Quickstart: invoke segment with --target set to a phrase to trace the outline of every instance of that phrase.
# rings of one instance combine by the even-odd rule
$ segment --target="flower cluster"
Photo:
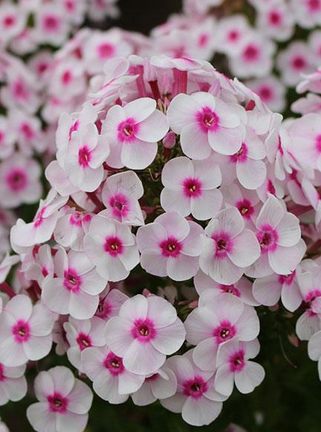
[[[191,425],[202,426],[214,421],[235,387],[242,393],[250,393],[263,381],[265,373],[263,367],[254,360],[260,349],[258,338],[260,325],[256,307],[273,306],[281,300],[284,308],[293,313],[304,303],[309,305],[297,324],[297,333],[303,340],[312,329],[319,330],[317,279],[319,264],[304,259],[307,241],[309,257],[316,246],[305,217],[312,206],[299,198],[297,177],[309,183],[307,191],[314,187],[311,169],[298,152],[303,149],[294,122],[282,124],[282,117],[271,112],[255,93],[237,81],[228,79],[206,62],[184,57],[174,59],[163,55],[144,58],[136,56],[115,58],[106,63],[105,74],[96,77],[91,95],[80,111],[60,116],[56,139],[57,149],[56,160],[49,164],[46,174],[52,188],[30,224],[19,219],[11,231],[11,243],[21,260],[13,289],[5,283],[0,286],[11,298],[6,297],[0,319],[0,360],[5,372],[8,367],[20,368],[16,376],[23,382],[23,367],[28,361],[44,359],[54,343],[58,355],[66,354],[70,363],[93,384],[93,391],[109,403],[120,404],[130,397],[135,405],[147,405],[157,400],[168,410],[178,413]],[[40,374],[34,383],[38,403],[28,408],[28,418],[36,431],[43,432],[49,415],[59,432],[84,430],[92,398],[87,385],[74,379],[68,368],[56,367]],[[2,265],[4,278],[19,258],[8,256]],[[23,384],[17,398],[24,397]],[[315,171],[319,161],[314,157]]]

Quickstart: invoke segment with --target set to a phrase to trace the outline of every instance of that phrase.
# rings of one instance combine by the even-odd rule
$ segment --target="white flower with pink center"
[[[185,329],[183,324],[177,316],[175,308],[168,302],[165,299],[152,295],[147,298],[139,294],[128,300],[121,306],[118,317],[111,318],[106,325],[106,338],[108,347],[117,355],[123,358],[123,363],[127,370],[138,375],[147,375],[155,373],[158,369],[162,367],[166,359],[166,356],[175,353],[182,345],[185,339]]]
[[[267,172],[266,166],[262,159],[265,159],[266,154],[263,142],[252,129],[248,127],[246,130],[246,135],[240,149],[234,154],[229,157],[229,163],[235,166],[236,174],[237,178],[242,186],[247,189],[254,190],[261,186],[266,178]]]
[[[90,213],[81,212],[74,209],[73,208],[70,212],[58,219],[57,224],[54,231],[54,238],[58,244],[64,247],[69,247],[76,251],[83,251],[83,240],[85,235],[88,231],[93,215]]]
[[[246,394],[251,393],[255,388],[261,384],[265,376],[265,372],[262,366],[255,362],[248,360],[256,357],[259,353],[260,347],[258,340],[256,339],[250,342],[241,342],[236,338],[221,345],[218,350],[217,361],[217,370],[214,382],[214,388],[220,393],[229,397],[232,393],[235,382],[236,387],[241,393]]]
[[[36,246],[29,252],[30,256],[29,262],[25,259],[22,267],[25,273],[26,279],[33,281],[37,281],[40,287],[41,287],[44,280],[47,276],[53,276],[54,272],[54,268],[53,253],[56,252],[47,244],[40,246],[40,247]]]
[[[79,189],[88,192],[92,192],[98,188],[104,177],[104,171],[103,164],[106,160],[110,152],[108,142],[105,135],[98,135],[98,131],[95,125],[89,124],[82,133],[75,131],[72,135],[67,153],[64,167],[71,183]]]
[[[13,3],[7,2],[1,4],[0,13],[0,22],[1,42],[8,43],[16,36],[21,32],[26,24],[26,20],[27,18],[26,14],[21,11],[18,6]]]
[[[86,427],[88,419],[88,412],[92,403],[93,395],[90,389],[86,384],[79,380],[74,378],[73,373],[67,368],[62,366],[58,366],[46,371],[40,372],[35,381],[35,393],[39,402],[35,403],[28,407],[27,412],[27,417],[33,428],[38,432],[83,432]]]
[[[138,201],[144,194],[143,184],[135,172],[131,171],[126,171],[126,172],[115,174],[107,178],[102,190],[102,201],[106,208],[106,215],[111,218],[115,219],[125,224],[135,226],[139,226],[144,224],[144,219],[141,208]]]
[[[175,356],[171,358],[166,362],[166,366],[173,370],[177,380],[177,392],[174,396],[161,400],[161,404],[167,409],[172,412],[178,413],[182,413],[182,417],[184,421],[193,426],[204,426],[213,422],[218,416],[222,409],[222,402],[227,398],[215,391],[214,386],[214,382],[213,378],[214,372],[206,372],[198,368],[193,361],[193,349],[182,356]]]
[[[24,365],[17,367],[8,367],[0,363],[0,407],[8,403],[8,401],[18,401],[22,399],[26,395],[27,391],[27,382],[24,376],[26,366]]]
[[[48,43],[54,46],[60,46],[66,40],[69,29],[68,21],[65,18],[63,9],[58,4],[45,3],[37,8],[35,16],[35,36],[39,43]]]
[[[142,406],[146,406],[156,401],[168,398],[172,396],[176,393],[177,387],[177,382],[176,377],[173,371],[165,366],[163,367],[153,374],[145,378],[145,380],[141,388],[131,395],[133,401],[135,405]]]
[[[49,93],[54,96],[57,95],[63,100],[72,100],[72,98],[83,95],[86,91],[86,85],[85,76],[83,63],[77,59],[71,58],[57,64],[57,65],[53,70],[50,76],[50,84]]]
[[[200,225],[194,222],[188,221],[179,214],[174,212],[169,212],[157,217],[154,222],[143,227],[140,227],[137,233],[137,241],[141,256],[140,264],[147,272],[156,276],[167,276],[176,281],[188,280],[195,275],[199,268],[199,258],[201,251],[201,235],[203,231]]]
[[[217,51],[227,54],[232,56],[238,54],[244,38],[249,34],[250,28],[245,16],[238,14],[239,15],[234,15],[220,18],[218,22],[217,33],[216,38],[217,36]]]
[[[271,275],[274,272],[279,275],[288,275],[294,271],[303,257],[306,249],[305,243],[301,238],[301,232],[299,220],[296,216],[286,211],[285,207],[274,195],[269,195],[269,197],[263,206],[257,218],[256,223],[257,232],[256,236],[261,248],[261,256],[253,266],[246,271],[246,274],[252,277],[263,277]]]
[[[222,179],[219,166],[211,159],[200,161],[192,161],[185,157],[179,157],[169,161],[164,167],[162,173],[162,182],[165,187],[161,194],[161,204],[166,212],[176,211],[185,217],[191,214],[198,220],[204,220],[211,219],[220,209],[223,201],[221,192],[217,189],[220,185]]]
[[[15,295],[5,306],[0,316],[0,362],[9,367],[21,366],[29,360],[36,361],[46,356],[50,351],[52,344],[52,331],[54,323],[54,315],[51,313],[40,304],[33,306],[30,299],[25,295]]]
[[[267,36],[278,41],[285,41],[290,39],[292,35],[294,30],[295,22],[293,14],[288,5],[284,2],[272,1],[266,7],[259,10],[258,15],[257,25],[261,32]]]
[[[300,26],[309,29],[321,25],[321,0],[291,0],[291,7],[297,21]]]
[[[273,274],[266,277],[255,279],[253,286],[253,294],[256,300],[261,304],[267,306],[273,306],[279,302],[280,298],[285,308],[292,312],[298,309],[302,302],[303,298],[301,293],[296,275],[296,269],[293,272],[287,275],[281,275]]]
[[[313,54],[311,49],[307,43],[299,41],[295,41],[288,45],[286,49],[282,51],[278,54],[277,63],[278,68],[281,73],[282,81],[288,86],[294,86],[299,83],[302,78],[302,74],[307,74],[313,72],[315,68],[315,63]]]
[[[233,284],[229,285],[220,284],[215,282],[212,278],[208,276],[200,270],[194,277],[194,285],[197,292],[200,296],[198,304],[200,306],[206,306],[207,302],[212,300],[214,297],[224,293],[231,294],[237,297],[244,303],[251,306],[258,306],[259,304],[255,299],[252,292],[252,282],[245,277],[243,277]]]
[[[94,217],[91,222],[88,234],[86,234],[84,241],[85,252],[91,261],[95,265],[99,275],[108,281],[118,281],[126,279],[131,271],[139,262],[139,255],[136,243],[136,240],[129,227],[115,220],[108,217],[108,212],[104,210]]]
[[[246,83],[261,99],[272,111],[281,112],[284,110],[286,101],[285,98],[286,87],[283,85],[279,79],[273,76],[269,76],[259,79],[250,81]]]
[[[82,320],[93,317],[99,304],[99,294],[106,288],[106,280],[99,276],[90,260],[88,258],[85,253],[72,251],[67,252],[60,246],[54,258],[55,268],[54,277],[47,277],[43,283],[42,290],[42,299],[49,309],[62,315],[69,314],[74,318]]]
[[[99,305],[95,315],[96,316],[103,319],[104,321],[108,321],[111,318],[119,315],[119,310],[122,305],[128,298],[128,296],[117,289],[112,289],[108,294],[100,299]]]
[[[183,152],[187,156],[193,159],[202,160],[208,158],[211,154],[213,150],[221,154],[227,155],[231,155],[240,150],[244,133],[240,116],[244,113],[235,105],[226,103],[216,98],[209,93],[202,92],[198,92],[191,95],[180,94],[174,98],[169,107],[167,113],[171,129],[176,133],[180,135],[180,140]]]
[[[37,212],[34,218],[33,222],[27,224],[20,219],[18,220],[17,224],[12,227],[11,232],[11,242],[15,250],[32,246],[39,243],[43,243],[49,240],[51,237],[55,228],[60,215],[58,211],[67,201],[69,197],[63,197],[57,196],[56,190],[51,189],[46,199],[44,200],[40,200],[40,204]]]
[[[239,280],[244,273],[246,268],[254,263],[260,257],[260,247],[254,233],[245,227],[244,220],[236,208],[232,207],[220,211],[208,225],[205,230],[205,234],[202,238],[203,244],[202,252],[200,258],[200,266],[203,272],[208,275],[218,283],[228,285],[233,284]]]
[[[259,330],[259,322],[257,314],[253,307],[245,305],[242,301],[232,294],[221,294],[218,296],[204,296],[207,298],[202,299],[202,305],[191,312],[185,322],[186,331],[187,333],[186,338],[187,342],[193,345],[197,345],[194,351],[193,357],[195,362],[202,370],[215,371],[217,354],[219,346],[227,341],[236,337],[240,340],[247,342],[253,340],[258,336]]]
[[[64,323],[63,327],[66,333],[66,338],[69,344],[69,347],[67,351],[67,357],[71,364],[79,370],[82,370],[81,365],[81,355],[84,350],[91,347],[99,347],[105,345],[105,328],[106,322],[100,318],[94,317],[90,319],[82,320],[77,320],[71,317],[70,317],[68,322]]]
[[[0,205],[4,208],[15,208],[24,203],[29,204],[37,202],[41,196],[42,192],[42,187],[40,181],[41,167],[35,160],[24,157],[22,154],[17,153],[0,163]]]
[[[115,168],[120,168],[125,166],[131,169],[144,169],[153,162],[157,153],[157,142],[163,139],[168,131],[168,124],[166,116],[157,109],[155,100],[148,98],[141,98],[131,102],[123,107],[116,105],[109,110],[106,118],[103,123],[102,132],[107,135],[110,145],[110,155],[107,160],[107,164]]]
[[[86,374],[93,382],[93,389],[98,396],[112,404],[119,404],[124,402],[129,398],[129,394],[137,391],[142,385],[145,379],[144,375],[138,375],[127,370],[125,366],[122,358],[118,356],[107,347],[103,347],[101,348],[89,348],[83,352],[81,358],[82,362],[82,366]]]

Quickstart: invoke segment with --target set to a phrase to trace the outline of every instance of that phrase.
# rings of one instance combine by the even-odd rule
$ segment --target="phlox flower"
[[[107,160],[107,164],[115,168],[120,168],[125,166],[131,169],[143,169],[152,163],[155,158],[157,151],[157,142],[163,139],[168,131],[168,126],[167,119],[163,113],[156,109],[156,101],[150,98],[143,98],[130,102],[123,107],[116,105],[109,110],[103,124],[102,133],[107,135],[110,145],[110,154]]]
[[[162,206],[166,212],[176,211],[185,217],[191,214],[198,220],[204,220],[212,218],[220,209],[222,204],[222,193],[217,189],[221,182],[221,175],[219,166],[214,161],[210,159],[202,161],[192,161],[185,157],[178,157],[168,162],[164,167],[162,173],[162,182],[165,187],[162,192],[160,198]]]
[[[9,401],[18,401],[22,399],[26,395],[27,391],[27,382],[24,376],[24,373],[26,368],[25,364],[19,367],[8,367],[0,363],[0,406],[5,405]]]
[[[254,233],[245,227],[244,220],[236,208],[232,207],[220,211],[208,225],[205,230],[205,234],[202,238],[203,246],[200,258],[200,267],[204,273],[208,275],[218,283],[229,285],[238,281],[244,273],[245,269],[256,261],[260,255],[260,247]]]
[[[66,40],[69,29],[68,21],[65,18],[63,10],[59,4],[46,3],[39,6],[36,11],[35,18],[35,36],[39,43],[47,43],[54,46],[60,46]]]
[[[84,320],[77,320],[71,317],[70,317],[67,323],[66,321],[63,326],[66,333],[66,338],[69,344],[69,347],[67,351],[67,357],[71,364],[79,370],[81,370],[81,353],[87,348],[105,345],[105,321],[96,317]]]
[[[175,308],[168,302],[162,298],[151,295],[147,298],[139,294],[134,297],[129,299],[121,306],[118,317],[114,317],[109,320],[106,326],[106,339],[108,347],[117,355],[123,358],[123,363],[127,370],[138,375],[147,375],[155,373],[164,363],[166,359],[166,355],[170,355],[176,352],[181,346],[185,339],[185,329],[183,324],[177,316]]]
[[[279,79],[273,76],[266,77],[254,80],[252,80],[246,83],[253,91],[259,95],[261,99],[272,111],[281,112],[284,110],[285,106],[286,98],[285,100],[286,87],[281,83]]]
[[[105,293],[102,293],[98,308],[95,315],[100,318],[101,318],[105,321],[107,321],[114,316],[118,316],[119,310],[122,305],[129,297],[118,289],[113,289],[106,295],[102,295]]]
[[[99,303],[99,295],[104,289],[106,285],[106,280],[99,276],[90,260],[88,258],[85,253],[72,251],[67,252],[60,246],[54,258],[54,275],[45,279],[42,285],[42,299],[49,309],[60,314],[69,314],[74,318],[81,320],[91,318],[95,313]]]
[[[235,105],[226,103],[214,97],[211,93],[198,92],[191,95],[180,94],[173,99],[167,111],[170,127],[176,134],[180,134],[180,138],[182,149],[185,155],[193,159],[202,160],[208,158],[214,150],[219,153],[226,155],[231,155],[240,150],[243,138],[243,129],[241,125],[241,118],[242,112],[240,108]]]
[[[201,306],[192,311],[185,322],[186,331],[187,333],[186,338],[189,343],[198,346],[194,349],[193,358],[195,362],[201,369],[209,371],[214,371],[216,367],[216,360],[219,346],[227,341],[236,337],[240,340],[248,342],[254,340],[257,336],[259,332],[259,321],[255,310],[253,307],[245,305],[240,299],[231,294],[221,294],[218,296],[205,296]]]
[[[137,241],[141,256],[140,265],[149,273],[158,276],[168,276],[174,280],[180,281],[189,279],[195,275],[199,268],[199,258],[201,251],[201,234],[203,231],[200,225],[185,219],[179,214],[175,212],[169,212],[157,217],[154,222],[143,227],[140,227],[137,234]]]
[[[281,41],[285,41],[290,39],[293,33],[294,29],[295,22],[293,14],[288,5],[284,2],[275,2],[271,1],[265,8],[259,9],[258,14],[258,18],[257,25],[261,32],[267,36],[276,40]]]
[[[234,385],[234,381],[237,388],[241,393],[246,394],[252,392],[263,380],[265,376],[265,372],[262,366],[255,362],[248,360],[257,356],[260,348],[258,340],[256,339],[250,342],[241,342],[236,338],[220,345],[217,356],[217,370],[214,382],[214,388],[220,393],[227,396],[231,396]]]
[[[301,79],[301,75],[304,74],[311,73],[315,68],[314,59],[313,54],[309,46],[304,42],[299,41],[295,41],[290,44],[286,49],[282,51],[278,54],[277,63],[278,69],[280,70],[281,74],[282,81],[288,86],[295,86]]]
[[[28,407],[27,412],[27,417],[33,428],[38,432],[83,432],[86,427],[88,419],[88,412],[91,406],[93,398],[92,392],[86,384],[79,380],[74,378],[73,373],[67,368],[62,366],[58,366],[46,371],[40,372],[35,381],[35,393],[39,402],[35,403]]]
[[[321,0],[291,0],[290,4],[294,15],[299,25],[304,28],[310,29],[321,24]]]
[[[108,212],[104,210],[97,215],[93,217],[89,228],[89,232],[85,235],[84,244],[85,252],[91,261],[96,267],[98,274],[107,281],[119,281],[127,278],[130,272],[139,262],[139,256],[135,238],[129,227],[115,220],[108,217]]]
[[[101,398],[112,404],[119,404],[124,402],[129,398],[129,394],[137,391],[143,384],[145,377],[128,371],[124,364],[123,359],[115,354],[107,346],[99,348],[89,348],[84,351],[81,356],[82,366],[86,374],[93,382],[93,389]]]
[[[292,214],[286,211],[285,205],[274,196],[270,195],[261,210],[257,218],[256,223],[257,232],[256,236],[261,247],[261,256],[253,266],[246,271],[246,274],[252,277],[263,277],[271,275],[274,272],[280,275],[288,275],[295,270],[304,255],[306,248],[304,241],[301,238],[301,233],[299,219]]]
[[[138,200],[143,196],[144,192],[143,186],[141,181],[135,172],[131,171],[126,171],[126,172],[115,174],[107,178],[102,190],[102,201],[106,208],[106,216],[113,218],[125,224],[135,226],[144,225],[144,219]]]
[[[84,251],[83,242],[85,234],[88,232],[91,220],[93,215],[90,213],[81,212],[74,209],[72,209],[66,214],[57,220],[57,224],[54,230],[54,238],[57,243],[64,247],[69,247],[76,251]]]
[[[52,344],[52,336],[51,334],[54,323],[54,315],[51,313],[40,304],[33,306],[30,299],[25,295],[15,295],[5,306],[0,316],[0,362],[9,367],[21,366],[29,360],[36,361],[46,356],[50,351]]]
[[[218,51],[231,56],[236,55],[239,51],[241,46],[244,39],[248,34],[250,30],[249,24],[244,16],[239,14],[221,18],[218,23],[217,34],[217,51]]]
[[[177,381],[174,372],[170,369],[164,366],[153,374],[145,378],[143,385],[137,391],[131,395],[133,401],[135,405],[141,406],[145,406],[150,404],[154,402],[158,399],[161,400],[172,396],[176,393],[177,387]]]
[[[41,287],[44,280],[47,276],[53,277],[54,269],[53,252],[48,244],[46,244],[39,247],[35,246],[30,253],[30,258],[29,263],[26,258],[23,262],[22,268],[25,274],[26,279],[31,280],[37,281]]]
[[[217,418],[222,409],[222,402],[227,398],[215,391],[213,386],[214,382],[213,378],[214,372],[206,372],[198,368],[193,361],[193,351],[191,350],[182,356],[175,356],[171,358],[166,362],[166,366],[173,370],[177,380],[177,392],[174,396],[161,400],[161,404],[170,411],[177,413],[182,413],[182,417],[184,421],[193,426],[204,426],[209,424]]]

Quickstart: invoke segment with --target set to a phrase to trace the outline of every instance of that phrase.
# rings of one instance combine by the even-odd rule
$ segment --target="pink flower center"
[[[220,323],[220,325],[215,328],[213,332],[213,336],[216,340],[216,343],[219,344],[233,338],[236,334],[236,328],[227,320],[225,320]]]
[[[237,297],[241,297],[241,294],[239,290],[233,285],[220,285],[219,287],[222,292],[231,294],[236,296]]]
[[[5,134],[4,132],[0,130],[0,145],[4,144],[5,138]]]
[[[19,80],[13,83],[13,93],[14,95],[17,99],[26,101],[29,97],[29,93],[24,84],[21,80]]]
[[[248,157],[247,158],[248,152],[247,144],[243,143],[239,151],[230,157],[230,160],[234,163],[238,162],[243,163],[247,161]]]
[[[203,34],[199,36],[198,45],[201,47],[205,47],[208,42],[210,37],[209,34]]]
[[[308,303],[312,302],[317,298],[321,296],[321,290],[317,288],[311,291],[306,295],[304,299],[306,303]]]
[[[156,337],[156,330],[153,321],[148,318],[145,319],[136,319],[132,328],[131,331],[132,336],[140,342],[143,343],[149,342]]]
[[[84,168],[88,167],[89,163],[91,159],[91,154],[90,150],[87,146],[83,146],[85,147],[80,148],[78,154],[78,164]]]
[[[47,397],[47,400],[49,404],[49,410],[52,412],[62,414],[66,413],[68,405],[68,399],[63,396],[58,392],[55,392],[55,393]]]
[[[105,59],[111,57],[114,53],[115,49],[113,45],[108,43],[102,43],[104,44],[100,44],[97,49],[98,49],[98,53],[100,58]]]
[[[55,16],[53,15],[49,16],[49,15],[45,17],[43,22],[46,29],[46,30],[51,31],[57,31],[59,28],[59,19]]]
[[[0,383],[6,380],[6,377],[4,373],[4,367],[2,363],[0,363]]]
[[[14,25],[16,21],[14,16],[12,15],[8,15],[4,17],[3,21],[3,25],[8,28],[13,26]]]
[[[208,385],[206,381],[200,376],[196,376],[192,379],[186,380],[183,384],[183,392],[185,396],[191,397],[194,399],[198,399],[202,397],[204,393],[208,392]]]
[[[80,349],[82,351],[87,348],[92,346],[92,342],[91,337],[87,334],[80,332],[82,333],[79,333],[77,338],[76,341],[77,342]]]
[[[115,218],[121,219],[122,217],[126,217],[129,212],[130,208],[128,198],[124,195],[119,193],[112,196],[111,196],[109,200],[109,204],[112,209],[113,214]]]
[[[265,85],[266,86],[262,86],[258,91],[259,95],[263,101],[270,101],[273,97],[273,92],[271,88]]]
[[[320,154],[321,152],[321,135],[318,135],[316,138],[315,143],[316,149]]]
[[[266,224],[261,227],[261,229],[257,234],[257,238],[261,246],[261,250],[263,254],[272,251],[272,252],[276,250],[277,246],[277,242],[279,237],[277,231],[271,226],[267,224]]]
[[[125,369],[123,363],[122,358],[119,357],[112,352],[110,352],[107,356],[104,361],[104,365],[106,369],[107,368],[111,375],[116,376],[117,376],[123,373]]]
[[[190,198],[197,198],[202,195],[202,184],[199,179],[195,178],[186,178],[183,182],[183,189],[185,197]]]
[[[321,8],[321,4],[320,0],[308,0],[307,2],[308,8],[309,8],[311,12],[319,11]]]
[[[104,319],[109,318],[112,312],[113,308],[113,307],[106,299],[102,299],[99,303],[97,310],[95,315],[99,317]]]
[[[280,25],[282,21],[282,15],[277,11],[271,11],[269,15],[269,21],[271,25]]]
[[[30,327],[28,322],[23,320],[18,320],[14,326],[12,328],[12,333],[14,336],[16,342],[21,344],[26,342],[29,340],[30,336]]]
[[[257,46],[253,44],[249,44],[245,49],[243,52],[243,56],[246,61],[250,62],[258,60],[260,52]]]
[[[162,252],[162,255],[167,258],[176,258],[181,254],[182,246],[182,244],[174,237],[172,236],[167,239],[161,242],[159,246]]]
[[[240,36],[239,32],[236,30],[232,30],[228,33],[227,37],[230,42],[234,42],[238,40]]]
[[[306,60],[304,57],[300,56],[297,56],[292,59],[292,64],[293,68],[299,71],[305,68],[306,66]]]
[[[294,279],[296,275],[296,271],[294,271],[290,274],[286,275],[280,275],[278,278],[279,283],[282,285],[291,286],[293,283]]]
[[[65,6],[67,10],[71,12],[75,10],[75,3],[72,1],[69,0],[65,1]]]
[[[128,118],[119,124],[118,129],[118,138],[120,142],[130,142],[135,140],[135,133],[137,133],[139,128],[139,126],[135,121],[133,118]]]
[[[202,110],[197,113],[196,118],[203,132],[206,133],[209,131],[216,131],[219,127],[218,122],[219,124],[219,118],[215,112],[210,108],[205,106]]]
[[[104,249],[110,256],[115,257],[116,257],[124,252],[124,247],[122,242],[120,238],[115,236],[110,236],[105,239]]]
[[[243,217],[247,219],[250,219],[254,212],[254,211],[253,207],[251,203],[248,199],[244,199],[242,200],[237,202],[236,205],[237,208]]]
[[[155,380],[159,379],[160,375],[157,373],[156,373],[152,375],[151,376],[146,378],[145,381],[149,382],[153,381],[157,381]]]
[[[228,252],[232,251],[233,244],[231,238],[229,234],[225,232],[221,232],[213,235],[212,238],[214,240],[215,246],[215,257],[219,259],[222,259],[226,257]]]
[[[61,79],[61,80],[64,85],[69,85],[72,80],[73,76],[71,72],[72,71],[66,71],[62,74]]]
[[[69,268],[69,270],[64,272],[64,283],[63,281],[64,286],[67,290],[77,294],[80,290],[81,285],[82,281],[81,278],[74,269]]]
[[[27,123],[23,123],[20,128],[20,130],[26,140],[31,140],[35,135],[34,131],[31,126]]]
[[[19,192],[25,189],[26,187],[28,182],[26,173],[21,169],[17,168],[15,168],[8,174],[6,179],[8,187],[13,191],[15,192]]]
[[[240,350],[232,355],[231,356],[229,360],[231,373],[232,372],[238,372],[242,371],[245,365],[244,355],[245,356],[244,350]]]

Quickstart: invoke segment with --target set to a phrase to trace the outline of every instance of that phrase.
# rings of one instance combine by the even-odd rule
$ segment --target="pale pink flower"
[[[177,413],[181,413],[184,421],[193,426],[204,426],[213,422],[218,416],[222,409],[222,402],[227,398],[215,391],[213,378],[214,372],[206,372],[198,368],[193,361],[193,349],[181,356],[175,356],[171,358],[166,362],[166,366],[173,370],[177,380],[177,392],[174,396],[161,400],[161,404],[170,411]]]
[[[59,4],[46,3],[39,6],[35,12],[35,31],[36,39],[41,43],[47,43],[56,46],[62,45],[62,43],[66,40],[69,29],[68,21],[65,18],[63,10]]]
[[[39,402],[35,403],[28,407],[27,412],[27,417],[33,428],[38,432],[83,432],[86,427],[88,419],[88,412],[91,406],[93,398],[92,392],[86,384],[75,378],[70,370],[62,366],[57,366],[46,371],[40,372],[35,381],[35,393]]]
[[[72,251],[67,252],[60,246],[54,258],[54,275],[45,279],[42,285],[42,299],[49,309],[60,314],[69,314],[74,318],[81,320],[91,318],[95,313],[99,303],[99,295],[104,289],[106,285],[106,280],[99,276],[90,260],[88,258],[85,253]]]
[[[304,42],[299,41],[295,41],[288,45],[286,49],[282,51],[278,54],[277,63],[278,69],[280,70],[281,74],[282,81],[288,86],[295,86],[301,79],[301,75],[306,74],[312,72],[315,68],[314,63],[314,59],[313,54],[309,46]]]
[[[44,243],[50,239],[57,223],[57,221],[60,215],[58,211],[67,201],[68,197],[63,197],[57,196],[57,193],[52,189],[51,189],[46,199],[41,201],[37,212],[34,218],[33,222],[27,224],[20,219],[18,220],[17,224],[12,227],[11,232],[11,242],[14,249],[19,248],[24,248],[32,246],[38,243]]]
[[[245,16],[239,14],[221,18],[218,23],[217,34],[217,51],[218,51],[231,56],[238,54],[244,39],[249,34],[250,28]]]
[[[51,334],[54,322],[54,315],[51,313],[40,304],[33,306],[29,297],[22,295],[15,295],[5,306],[0,316],[0,362],[9,367],[21,366],[29,360],[38,360],[46,356],[50,351],[52,344],[52,336]]]
[[[272,111],[281,112],[284,110],[286,101],[285,96],[286,89],[279,79],[274,76],[270,76],[250,81],[246,83],[261,99]]]
[[[53,253],[54,252],[48,244],[46,244],[39,247],[35,246],[29,253],[30,258],[28,261],[26,258],[23,260],[22,269],[24,272],[26,279],[36,281],[41,287],[44,280],[47,276],[53,276],[54,272],[54,268]]]
[[[84,249],[90,260],[96,267],[99,275],[108,281],[119,281],[127,278],[130,272],[139,262],[139,256],[135,237],[131,232],[129,227],[115,220],[108,217],[108,212],[104,211],[93,217],[90,226],[89,231],[86,235],[84,241]]]
[[[236,337],[240,340],[248,342],[256,338],[259,332],[259,322],[257,314],[254,308],[246,305],[239,299],[231,294],[221,294],[218,296],[206,296],[204,303],[199,307],[192,311],[185,322],[186,331],[187,333],[186,338],[188,342],[196,346],[193,356],[195,362],[201,369],[209,371],[215,371],[218,348],[221,344]]]
[[[177,316],[175,308],[168,302],[165,299],[152,295],[147,298],[141,295],[138,295],[128,300],[121,306],[118,317],[114,317],[109,320],[106,326],[106,338],[108,347],[117,355],[123,358],[123,363],[127,370],[138,375],[146,375],[155,373],[164,363],[166,359],[166,355],[170,355],[176,352],[181,346],[185,339],[185,329],[183,324]]]
[[[145,406],[150,404],[154,402],[158,399],[160,400],[168,398],[172,396],[176,393],[177,387],[177,382],[176,377],[173,371],[165,366],[164,366],[152,375],[146,377],[144,382],[140,389],[131,395],[133,401],[135,405],[141,406]]]
[[[259,9],[258,13],[257,26],[263,34],[269,37],[278,41],[286,41],[290,39],[292,35],[294,30],[295,22],[293,14],[289,7],[285,2],[277,1],[271,1],[265,8]]]
[[[269,194],[269,197],[263,206],[257,218],[256,223],[257,232],[256,236],[261,248],[261,255],[254,265],[246,271],[246,274],[253,277],[263,277],[271,275],[274,272],[280,275],[287,275],[294,271],[303,257],[306,249],[305,243],[301,238],[301,233],[299,219],[292,214],[286,211],[285,205],[274,196]]]
[[[202,239],[203,243],[203,247],[200,259],[200,266],[203,272],[213,278],[217,283],[229,285],[238,281],[244,273],[246,268],[254,263],[260,257],[260,247],[254,233],[245,227],[244,220],[236,208],[231,207],[220,211],[208,225],[205,230],[205,234]]]
[[[294,15],[295,15],[296,20],[301,27],[309,29],[319,25],[321,25],[321,0],[291,0],[290,4]]]
[[[220,393],[227,396],[231,395],[233,390],[234,384],[241,393],[246,394],[251,393],[255,388],[261,384],[265,376],[265,372],[262,366],[250,360],[258,355],[260,348],[258,340],[256,339],[250,342],[240,342],[236,337],[219,346],[217,358],[217,371],[215,375],[214,388]]]
[[[164,167],[162,173],[162,182],[165,187],[161,194],[161,204],[166,212],[176,211],[185,217],[191,214],[198,220],[204,220],[212,218],[220,209],[222,204],[222,193],[217,189],[221,183],[221,177],[220,168],[214,160],[210,159],[203,161],[192,161],[185,157],[178,157],[168,162]]]
[[[158,276],[168,276],[174,280],[180,281],[189,279],[195,275],[199,268],[199,258],[201,251],[201,235],[203,231],[200,225],[185,219],[179,214],[175,212],[169,212],[157,217],[154,222],[143,227],[139,228],[137,235],[138,246],[141,253],[141,266],[149,273]]]
[[[0,205],[5,208],[14,208],[24,203],[30,204],[38,201],[42,193],[42,187],[40,181],[41,167],[35,160],[24,157],[22,154],[16,153],[0,164]]]
[[[124,402],[129,398],[129,394],[137,391],[142,385],[145,379],[144,375],[138,375],[127,370],[127,369],[124,365],[123,359],[112,352],[107,346],[100,348],[89,348],[84,351],[81,356],[82,366],[86,374],[93,382],[93,389],[101,398],[112,404],[119,404]]]
[[[115,316],[118,316],[119,310],[122,305],[128,298],[128,296],[117,289],[112,289],[109,293],[101,298],[99,304],[98,308],[95,315],[100,318],[106,321]]]
[[[26,367],[25,365],[18,367],[8,367],[0,363],[0,406],[5,405],[9,401],[18,401],[22,399],[26,395],[27,391],[27,382],[24,376],[25,371]]]
[[[226,155],[231,155],[240,150],[244,133],[242,128],[240,115],[243,112],[235,105],[226,103],[219,99],[215,98],[212,94],[203,92],[198,92],[191,95],[180,94],[173,99],[167,111],[170,127],[176,134],[180,134],[180,140],[183,152],[187,156],[191,158],[200,160],[208,158],[214,150],[219,153]]]
[[[141,208],[138,201],[144,194],[143,184],[135,172],[131,171],[126,171],[126,172],[115,174],[107,178],[102,190],[102,201],[106,208],[106,212],[105,213],[108,217],[113,218],[124,224],[135,226],[144,225],[144,219]]]
[[[77,320],[71,317],[63,326],[66,333],[66,338],[69,344],[69,347],[67,351],[67,357],[71,364],[79,370],[82,370],[81,363],[81,355],[83,351],[91,347],[99,347],[105,345],[105,321],[96,317],[84,320]]]
[[[156,101],[150,98],[143,98],[130,102],[123,107],[116,105],[109,110],[106,118],[103,123],[102,132],[107,135],[110,146],[110,155],[107,160],[107,164],[117,169],[125,166],[131,169],[143,169],[152,163],[155,158],[157,151],[157,142],[163,139],[168,131],[168,126],[167,119],[163,113],[156,109]]]
[[[57,224],[54,230],[54,238],[57,243],[64,247],[69,247],[76,251],[84,251],[83,243],[84,235],[88,232],[89,228],[93,215],[90,213],[81,212],[76,210],[73,207],[67,214],[63,216],[58,219]]]

